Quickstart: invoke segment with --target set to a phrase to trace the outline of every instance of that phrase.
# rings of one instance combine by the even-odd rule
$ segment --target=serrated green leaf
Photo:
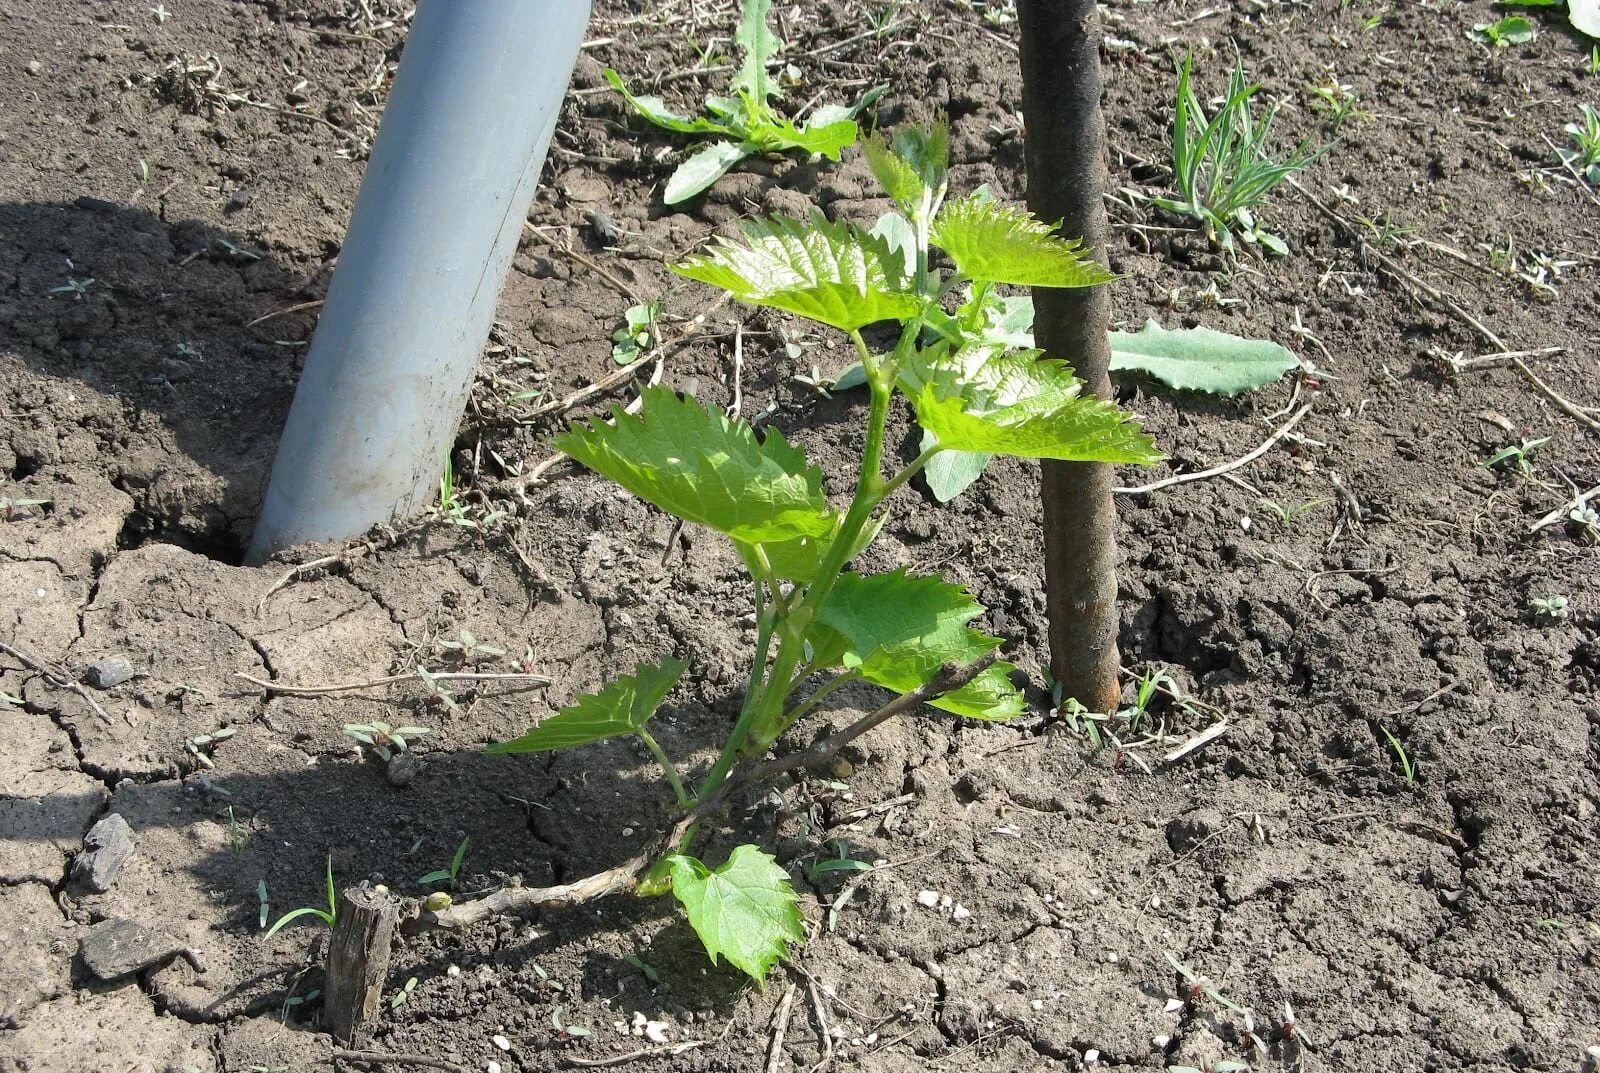
[[[1023,351],[990,356],[971,379],[955,382],[941,375],[925,380],[911,396],[921,425],[949,449],[1071,461],[1150,463],[1164,458],[1130,415],[1108,402],[1083,394],[1082,385],[1063,362],[1040,358],[1037,352]],[[979,383],[985,395],[978,398],[963,397]]]
[[[902,320],[914,315],[922,303],[899,270],[899,259],[883,241],[849,224],[828,222],[818,214],[809,224],[781,216],[747,221],[743,226],[747,240],[740,246],[719,238],[705,252],[670,267],[677,274],[718,287],[744,302],[775,308],[847,331],[882,320]]]
[[[621,77],[615,70],[608,68],[604,71],[605,80],[643,117],[656,125],[675,132],[691,134],[720,134],[738,139],[741,134],[730,126],[698,117],[688,117],[675,112],[667,106],[661,98],[654,96],[636,96],[629,91]]]
[[[1111,369],[1145,373],[1176,389],[1233,395],[1269,384],[1300,365],[1296,356],[1277,343],[1247,339],[1203,327],[1167,331],[1159,326],[1152,318],[1138,333],[1110,332]]]
[[[900,570],[880,575],[841,574],[808,635],[818,665],[842,665],[859,671],[866,680],[900,693],[911,693],[931,680],[946,663],[966,664],[983,656],[1001,642],[966,625],[984,610],[964,589],[935,577],[914,577]],[[933,706],[959,715],[988,720],[1005,720],[1021,712],[1023,701],[1007,676],[1013,665],[997,662],[966,686],[929,702]]]
[[[664,388],[654,387],[641,392],[642,408],[636,417],[613,407],[612,422],[577,423],[554,441],[559,449],[643,499],[679,517],[749,543],[788,540],[798,536],[822,536],[834,529],[835,519],[823,493],[821,473],[775,429],[759,442],[748,425]]]
[[[804,927],[795,892],[786,873],[769,854],[752,845],[737,846],[725,863],[713,871],[694,857],[675,854],[665,858],[671,870],[672,890],[714,964],[722,957],[762,985],[768,973],[777,962],[788,957],[790,945],[804,940]]]
[[[929,128],[905,127],[897,129],[892,140],[876,132],[863,141],[863,147],[870,168],[887,195],[909,216],[916,216],[922,209],[925,199],[937,196],[946,187],[948,176],[948,124],[942,119]]]
[[[516,739],[489,745],[486,751],[495,754],[514,754],[549,751],[580,745],[635,732],[645,725],[686,667],[682,661],[667,657],[654,664],[639,664],[632,675],[623,675],[606,684],[598,693],[585,694],[553,716],[544,720]]]
[[[677,204],[703,193],[734,166],[755,151],[747,142],[717,141],[703,147],[682,162],[669,178],[663,193],[663,203],[670,205]]]
[[[827,535],[820,537],[797,537],[787,541],[765,543],[760,546],[766,554],[769,564],[778,578],[799,583],[807,583],[815,579],[823,559],[836,536],[843,519],[836,515],[834,528]],[[847,563],[858,555],[875,540],[887,518],[880,517],[864,526],[847,558]],[[758,572],[752,545],[736,541],[735,545],[754,575]]]
[[[739,70],[731,77],[730,88],[737,94],[745,95],[760,107],[776,92],[771,84],[766,64],[783,44],[771,31],[767,22],[772,0],[743,0],[740,20],[734,36],[734,44],[742,51],[742,61]]]
[[[945,251],[959,270],[970,279],[1027,286],[1073,288],[1102,284],[1118,278],[1092,258],[1078,240],[1059,237],[1051,227],[1026,212],[971,195],[946,204],[933,223],[930,240]]]

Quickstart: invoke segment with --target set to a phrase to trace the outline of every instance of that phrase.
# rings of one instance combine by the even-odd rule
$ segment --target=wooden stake
[[[1079,238],[1103,265],[1109,232],[1102,194],[1106,185],[1105,134],[1100,102],[1102,87],[1098,50],[1101,33],[1095,0],[1021,0],[1018,5],[1028,207],[1040,220],[1058,221],[1063,237]],[[1044,569],[1052,670],[1066,697],[1074,698],[1092,711],[1112,711],[1120,699],[1114,502],[1114,469],[1106,463],[1042,462]],[[1070,289],[1034,288],[1036,340],[1047,356],[1067,360],[1094,396],[1109,398],[1109,287]]]
[[[330,946],[323,1006],[331,1034],[342,1043],[353,1046],[366,1025],[377,1012],[391,957],[391,947],[400,907],[399,899],[385,890],[374,889],[365,883],[342,891]]]

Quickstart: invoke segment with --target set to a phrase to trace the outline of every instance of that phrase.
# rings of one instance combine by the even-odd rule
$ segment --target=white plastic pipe
[[[447,451],[456,433],[474,370],[539,177],[590,13],[590,0],[423,0],[414,20],[277,454],[246,561],[257,563],[293,543],[351,538],[371,527],[417,514],[435,498]]]

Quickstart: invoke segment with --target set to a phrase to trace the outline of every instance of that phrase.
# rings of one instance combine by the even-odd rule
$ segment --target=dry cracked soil
[[[1212,327],[1292,345],[1304,369],[1252,395],[1211,399],[1128,378],[1118,388],[1172,460],[1122,479],[1129,486],[1238,459],[1309,403],[1293,433],[1228,475],[1119,497],[1123,657],[1173,683],[1148,713],[1153,745],[1098,748],[1048,711],[1036,468],[1004,462],[947,508],[908,486],[865,565],[939,571],[971,588],[1031,683],[1032,714],[1008,727],[917,717],[877,728],[834,765],[740,800],[708,852],[750,839],[775,849],[802,892],[811,941],[764,990],[709,962],[668,903],[623,898],[401,943],[370,1049],[475,1070],[533,1071],[602,1063],[670,1071],[1202,1069],[1232,1059],[1273,1070],[1592,1071],[1600,1038],[1600,711],[1596,526],[1567,518],[1574,495],[1599,481],[1600,196],[1557,166],[1552,149],[1600,89],[1589,48],[1548,12],[1531,43],[1488,48],[1469,33],[1500,14],[1485,1],[1110,0],[1103,6],[1117,320]],[[525,415],[614,370],[610,336],[634,296],[663,297],[669,320],[708,310],[712,297],[661,267],[746,213],[807,211],[870,224],[885,207],[854,150],[839,164],[757,159],[680,212],[659,199],[679,143],[629,117],[600,77],[607,64],[686,109],[719,85],[735,13],[728,2],[600,0],[454,454],[466,512],[508,516],[485,532],[424,519],[356,546],[301,548],[257,569],[238,564],[410,16],[398,0],[174,0],[160,4],[0,2],[0,833],[0,1071],[333,1069],[320,1011],[322,929],[306,922],[263,941],[265,919],[321,900],[324,868],[410,894],[469,837],[459,891],[560,882],[623,860],[657,834],[671,800],[645,754],[623,742],[532,760],[481,752],[637,661],[672,653],[692,665],[657,724],[667,750],[705,764],[734,708],[751,649],[750,598],[730,549],[570,465],[526,483],[564,418]],[[1003,2],[778,3],[790,100],[843,99],[888,82],[871,118],[883,126],[951,117],[954,188],[1024,193],[1014,12]],[[1143,198],[1166,190],[1175,55],[1192,49],[1204,94],[1217,93],[1235,51],[1283,107],[1282,142],[1332,134],[1315,86],[1351,101],[1329,152],[1261,211],[1291,255],[1230,257]],[[723,306],[661,369],[666,384],[727,404],[739,345],[744,409],[803,445],[839,486],[858,454],[863,400],[806,384],[848,364],[847,345],[780,316]],[[416,682],[320,697],[272,693],[238,676],[306,686],[445,667],[463,628],[507,654],[474,653],[473,667],[544,673],[549,687],[463,686],[448,707]],[[340,728],[374,720],[425,725],[413,779],[399,787]],[[116,815],[134,846],[107,890],[71,870],[91,827]],[[882,699],[861,688],[798,728],[792,748]],[[1547,437],[1519,467],[1483,465],[1498,448]],[[813,869],[839,854],[886,864],[867,873]],[[910,457],[916,433],[897,412],[890,447]],[[95,945],[110,926],[140,937],[132,952]],[[108,955],[129,956],[126,976],[97,979]]]

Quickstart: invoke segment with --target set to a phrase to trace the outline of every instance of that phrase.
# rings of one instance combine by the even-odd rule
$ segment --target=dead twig
[[[0,642],[0,652],[11,656],[43,676],[47,683],[56,688],[68,690],[77,694],[85,701],[99,718],[108,725],[112,725],[113,721],[109,715],[87,690],[84,686],[56,667],[32,656],[4,642]]]
[[[1574,496],[1574,497],[1560,506],[1541,517],[1529,527],[1528,533],[1532,535],[1560,521],[1568,519],[1571,515],[1584,509],[1588,504],[1589,500],[1600,494],[1600,483]]]
[[[791,1015],[793,1002],[798,987],[791,981],[786,988],[773,1022],[773,1029],[764,1073],[777,1073],[782,1063],[784,1042]]]
[[[1374,261],[1393,277],[1429,298],[1455,316],[1498,350],[1496,357],[1507,361],[1531,384],[1570,416],[1591,429],[1600,429],[1600,421],[1592,417],[1586,408],[1564,397],[1537,375],[1520,356],[1523,352],[1512,349],[1495,333],[1453,299],[1407,270],[1369,243],[1353,224],[1327,206],[1292,177],[1285,181],[1297,190],[1320,212],[1355,240],[1361,253]]]
[[[248,328],[253,327],[274,318],[322,306],[326,300],[317,300],[296,304],[286,308],[267,313],[248,322],[244,327]]]
[[[469,1073],[464,1067],[447,1060],[428,1056],[361,1050],[352,1050],[337,1048],[332,1051],[331,1059],[370,1065],[405,1065],[442,1070],[448,1073]]]
[[[425,676],[417,672],[392,675],[359,682],[325,685],[299,686],[261,679],[239,671],[235,676],[271,693],[298,696],[316,696],[347,692],[356,692],[409,681],[428,683],[459,681],[484,682],[516,682],[534,686],[550,685],[551,679],[541,675],[523,673],[453,672],[429,673]]]
[[[639,1049],[621,1054],[595,1059],[584,1058],[571,1055],[563,1056],[563,1063],[568,1066],[582,1068],[602,1068],[618,1066],[644,1058],[679,1055],[688,1051],[724,1041],[730,1033],[735,1022],[731,1017],[719,1035],[710,1039],[689,1040],[678,1043]]]
[[[1137,487],[1120,487],[1112,489],[1115,494],[1126,495],[1143,495],[1178,485],[1220,476],[1243,467],[1266,453],[1298,424],[1313,407],[1314,402],[1307,402],[1261,444],[1249,453],[1235,460],[1204,470],[1177,475]]]

